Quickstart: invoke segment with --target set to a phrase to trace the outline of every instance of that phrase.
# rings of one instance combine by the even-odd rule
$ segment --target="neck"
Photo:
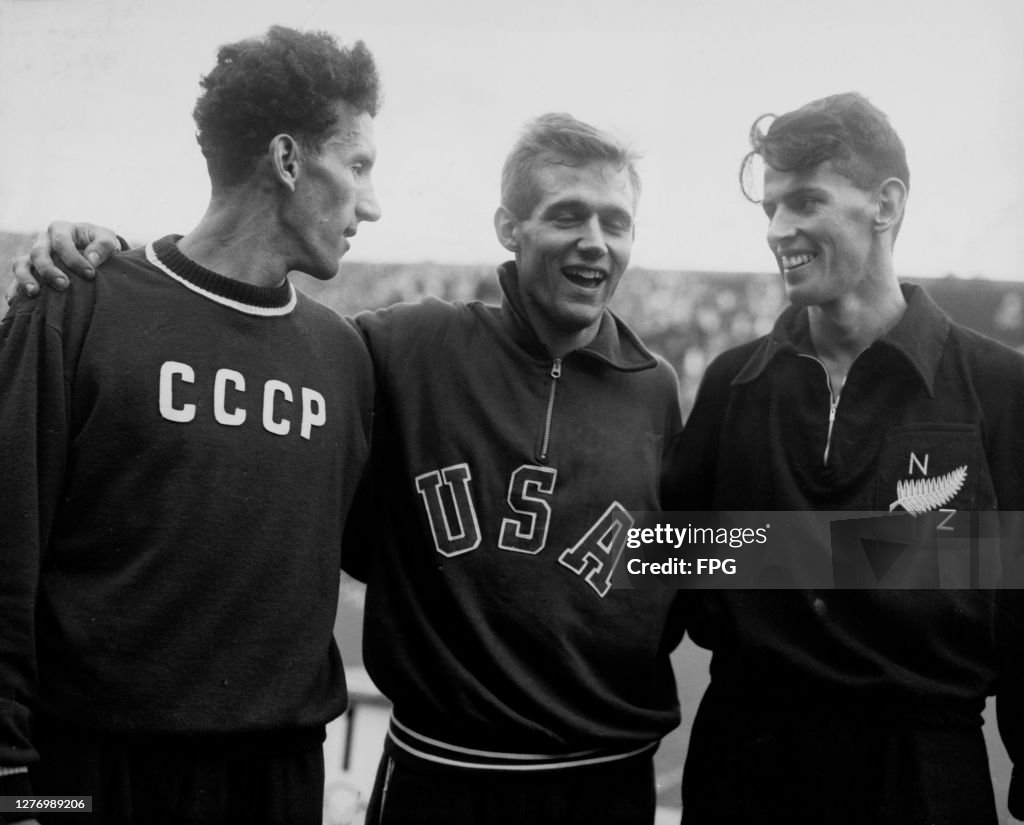
[[[230,198],[214,196],[198,225],[178,242],[181,252],[199,264],[223,276],[261,287],[281,286],[290,269],[281,250],[286,248],[279,236],[274,210],[263,204],[259,192],[238,192],[233,190]]]
[[[537,308],[530,299],[524,298],[518,304],[529,325],[552,358],[562,358],[574,351],[585,347],[593,341],[600,327],[600,318],[589,326],[573,331],[569,331],[561,327]]]
[[[858,354],[884,335],[898,323],[906,309],[906,302],[894,276],[880,281],[871,289],[847,294],[830,303],[809,307],[810,334],[816,353],[823,358],[840,363],[852,363]]]
[[[574,351],[583,348],[592,342],[596,335],[598,327],[588,328],[573,334],[557,333],[547,333],[533,324],[539,338],[553,358],[562,358]]]

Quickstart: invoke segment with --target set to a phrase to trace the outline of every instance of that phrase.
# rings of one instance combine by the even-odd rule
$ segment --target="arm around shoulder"
[[[89,223],[72,223],[64,221],[53,221],[46,230],[37,236],[28,255],[20,256],[12,261],[11,266],[14,277],[5,297],[10,301],[16,290],[20,289],[29,296],[37,294],[41,285],[46,284],[58,290],[66,289],[69,284],[68,274],[74,274],[88,279],[94,277],[96,268],[116,252],[128,250],[128,244],[111,229]]]

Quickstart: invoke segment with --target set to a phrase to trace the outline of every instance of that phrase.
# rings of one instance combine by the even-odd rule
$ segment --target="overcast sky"
[[[740,195],[736,182],[750,124],[759,113],[784,111],[838,91],[859,90],[887,112],[907,145],[913,186],[895,260],[900,274],[934,276],[950,273],[1024,280],[1024,0],[571,0],[440,0],[398,1],[274,0],[0,0],[0,119],[5,161],[0,180],[0,229],[35,230],[55,216],[106,222],[136,241],[190,229],[204,212],[209,187],[190,116],[201,74],[213,67],[217,45],[258,33],[273,23],[330,31],[345,43],[362,37],[378,57],[386,98],[376,124],[379,156],[375,177],[384,217],[359,231],[350,258],[377,261],[497,262],[503,256],[491,228],[501,163],[523,121],[544,111],[563,110],[622,135],[645,154],[634,265],[671,269],[770,270],[763,214]]]

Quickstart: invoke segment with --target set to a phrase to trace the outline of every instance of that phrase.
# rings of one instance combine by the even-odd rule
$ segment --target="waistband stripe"
[[[406,752],[421,759],[440,764],[457,767],[510,771],[547,770],[580,767],[622,760],[654,750],[659,742],[651,742],[630,750],[600,749],[552,754],[527,754],[486,751],[461,747],[419,734],[401,723],[393,715],[387,735],[392,743]]]

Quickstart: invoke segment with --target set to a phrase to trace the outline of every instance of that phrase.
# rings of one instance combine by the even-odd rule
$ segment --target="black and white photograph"
[[[0,176],[0,825],[604,825],[1006,825],[1024,819],[1024,11],[1020,0],[739,0],[336,2],[329,0],[0,0],[0,115],[7,162]]]

